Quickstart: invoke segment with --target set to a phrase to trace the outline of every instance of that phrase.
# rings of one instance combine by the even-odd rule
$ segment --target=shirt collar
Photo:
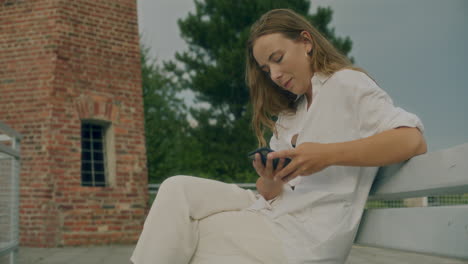
[[[312,84],[316,83],[318,80],[320,83],[320,85],[322,85],[332,76],[319,72],[315,72],[311,80]],[[296,101],[297,101],[304,96],[302,95],[298,95],[295,100]],[[319,87],[315,87],[312,89],[316,89]]]
[[[322,85],[332,76],[330,75],[319,72],[315,72],[312,78],[312,82],[314,82],[314,79],[319,80]]]

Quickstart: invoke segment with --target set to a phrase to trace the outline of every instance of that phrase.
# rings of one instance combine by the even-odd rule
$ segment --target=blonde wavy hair
[[[309,55],[311,59],[311,68],[313,72],[319,72],[329,75],[345,68],[350,68],[362,71],[363,70],[353,66],[350,60],[336,49],[327,39],[302,16],[289,9],[274,9],[261,16],[259,20],[252,25],[247,43],[246,76],[246,81],[250,91],[250,97],[253,109],[252,125],[260,147],[267,145],[264,136],[265,128],[269,129],[277,136],[277,132],[273,118],[281,113],[286,114],[294,114],[296,111],[296,95],[289,92],[276,85],[271,79],[268,74],[261,70],[253,55],[253,47],[257,39],[261,36],[276,33],[280,33],[286,38],[297,41],[304,39],[300,34],[304,31],[309,33],[311,37],[312,49]]]

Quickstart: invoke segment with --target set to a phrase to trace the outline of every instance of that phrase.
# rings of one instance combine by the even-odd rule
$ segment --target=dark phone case
[[[262,162],[263,165],[266,166],[267,159],[267,155],[269,152],[273,152],[275,151],[271,149],[266,147],[264,147],[255,150],[249,153],[248,152],[248,157],[253,160],[255,159],[255,154],[258,153],[260,154]],[[277,169],[276,168],[279,162],[279,158],[277,158],[273,160],[273,169]],[[284,167],[288,165],[290,163],[291,159],[287,158],[285,160]]]

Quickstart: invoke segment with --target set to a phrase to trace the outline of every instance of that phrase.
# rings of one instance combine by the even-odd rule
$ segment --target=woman
[[[362,70],[355,67],[303,18],[290,10],[278,9],[264,14],[252,27],[247,46],[247,64],[246,77],[254,110],[253,123],[260,145],[265,145],[263,134],[265,128],[274,131],[269,146],[277,152],[270,153],[265,167],[258,156],[252,164],[259,175],[257,182],[258,195],[229,184],[186,176],[171,177],[163,183],[147,219],[141,236],[132,258],[135,264],[148,263],[344,263],[350,250],[377,167],[403,161],[427,151],[422,132],[424,127],[416,116],[394,106],[388,95]],[[279,166],[273,171],[272,161],[280,157]],[[292,158],[291,162],[283,168],[284,158]],[[278,116],[276,123],[271,119]]]

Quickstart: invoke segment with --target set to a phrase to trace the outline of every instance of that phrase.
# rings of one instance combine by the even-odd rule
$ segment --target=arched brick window
[[[110,187],[114,185],[115,181],[115,170],[116,164],[115,155],[114,124],[118,122],[119,110],[117,106],[109,99],[101,96],[81,96],[77,101],[77,108],[81,123],[81,185],[93,187]]]

